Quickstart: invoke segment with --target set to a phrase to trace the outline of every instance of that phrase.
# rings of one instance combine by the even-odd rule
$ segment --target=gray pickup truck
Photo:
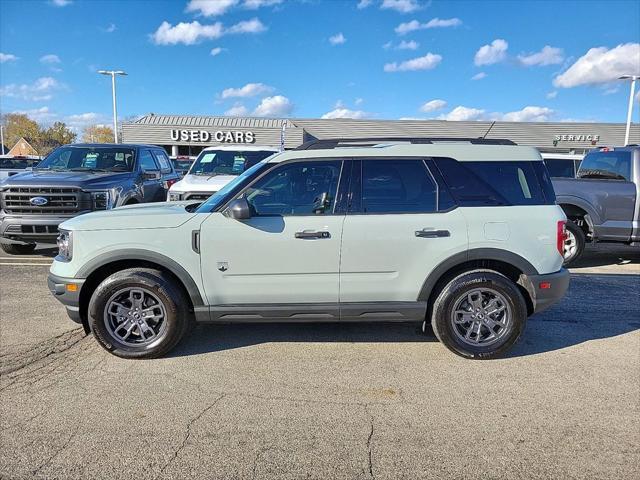
[[[556,178],[552,180],[558,203],[563,209],[568,219],[564,253],[566,265],[576,261],[581,255],[587,242],[614,242],[635,245],[640,245],[640,146],[632,145],[627,147],[601,148],[593,151],[586,155],[577,173],[577,178]]]

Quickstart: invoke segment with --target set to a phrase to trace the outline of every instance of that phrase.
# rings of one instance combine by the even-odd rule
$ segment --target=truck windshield
[[[239,175],[259,162],[276,153],[272,151],[239,151],[217,150],[204,150],[197,158],[189,172],[192,175],[204,175],[208,176],[225,175]]]
[[[60,147],[52,152],[37,166],[36,170],[75,171],[98,171],[121,172],[132,171],[134,163],[134,150],[130,148],[118,147]]]

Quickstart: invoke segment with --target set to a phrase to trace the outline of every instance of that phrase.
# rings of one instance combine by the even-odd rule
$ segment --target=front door
[[[146,149],[140,151],[140,157],[139,161],[143,184],[143,202],[150,202],[164,200],[163,192],[163,188],[160,169],[150,151]]]
[[[203,281],[213,318],[258,320],[266,316],[304,320],[310,304],[325,311],[315,310],[322,316],[337,317],[337,309],[339,282],[339,258],[344,214],[334,214],[342,161],[330,160],[288,162],[274,167],[240,194],[246,198],[252,210],[252,217],[247,220],[235,220],[222,213],[213,213],[202,223],[200,244]],[[215,315],[219,311],[228,316]]]

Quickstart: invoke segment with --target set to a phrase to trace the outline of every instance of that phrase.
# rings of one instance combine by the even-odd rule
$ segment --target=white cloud
[[[373,2],[373,0],[360,0],[357,5],[357,8],[360,9],[364,9],[370,6]]]
[[[404,40],[400,42],[396,48],[400,50],[415,50],[419,47],[419,43],[413,40],[409,41],[404,41]]]
[[[390,49],[393,45],[394,44],[390,41],[386,43],[385,43],[382,48],[386,50]]]
[[[174,26],[167,21],[163,21],[159,28],[151,36],[153,42],[158,45],[174,45],[178,44],[191,45],[198,43],[203,40],[207,40],[218,39],[224,35],[231,34],[258,33],[265,31],[266,27],[261,23],[259,19],[255,18],[247,21],[242,21],[226,29],[220,21],[213,24],[207,25],[200,24],[197,20],[189,23],[181,22]]]
[[[216,47],[212,49],[211,48],[210,55],[212,56],[216,56],[222,53],[225,49],[220,47]]]
[[[540,52],[532,53],[527,55],[523,54],[518,55],[517,57],[520,63],[525,66],[544,66],[557,64],[561,64],[564,59],[562,49],[545,45]]]
[[[221,99],[234,98],[245,98],[252,97],[273,92],[274,88],[270,86],[266,85],[262,83],[249,83],[239,88],[228,88],[223,90],[221,94]]]
[[[112,121],[111,117],[106,116],[102,114],[93,112],[87,112],[85,113],[69,115],[61,119],[66,123],[68,127],[77,132],[81,131],[88,126],[93,125],[110,125]]]
[[[230,27],[224,32],[231,34],[240,34],[249,33],[254,34],[263,32],[267,30],[266,26],[257,18],[252,19],[247,21],[242,21]]]
[[[346,41],[346,39],[342,33],[341,32],[329,37],[329,42],[330,44],[335,46],[336,45],[344,44]]]
[[[246,9],[251,10],[255,10],[264,7],[272,6],[281,4],[285,0],[245,0],[242,6]]]
[[[366,112],[359,110],[352,110],[344,107],[340,107],[326,113],[321,116],[322,119],[361,119],[366,118],[369,116]]]
[[[46,64],[57,64],[62,63],[60,59],[57,55],[53,54],[49,54],[42,56],[39,60],[41,63]]]
[[[553,99],[557,97],[558,91],[551,91],[546,94],[546,98],[549,99]]]
[[[280,95],[264,98],[258,106],[254,110],[252,114],[255,116],[264,117],[270,117],[287,116],[293,111],[294,106],[288,98]]]
[[[113,23],[111,23],[103,30],[107,33],[113,33],[115,30],[116,32],[117,26]]]
[[[0,51],[0,63],[4,63],[6,62],[19,60],[17,59],[20,58],[12,54],[1,53]]]
[[[474,62],[477,66],[494,64],[500,62],[506,58],[506,54],[508,47],[508,43],[502,39],[495,39],[491,44],[482,46],[475,54]]]
[[[357,106],[361,105],[364,101],[364,99],[362,98],[356,98],[354,102],[355,105]]]
[[[467,121],[478,120],[484,117],[485,113],[485,110],[472,108],[461,106],[456,106],[451,112],[439,116],[438,119],[444,120],[455,121]]]
[[[546,107],[528,106],[521,110],[507,113],[503,115],[500,119],[504,121],[515,122],[546,122],[554,112],[553,110]]]
[[[442,60],[442,55],[434,54],[429,52],[424,56],[412,59],[399,63],[395,62],[389,63],[384,65],[384,71],[387,72],[408,71],[427,70],[435,68]]]
[[[389,9],[394,10],[401,13],[410,13],[420,9],[421,7],[417,0],[383,0],[383,1],[380,7],[382,9]]]
[[[230,108],[224,112],[225,115],[230,116],[247,116],[249,113],[248,109],[242,104],[240,103],[236,103]]]
[[[71,4],[73,2],[70,0],[51,0],[51,2],[50,2],[53,6],[60,7],[64,7]]]
[[[487,74],[484,72],[480,72],[471,77],[471,80],[475,80],[474,81],[483,79],[487,77]]]
[[[48,107],[45,106],[40,108],[35,109],[23,110],[17,110],[10,113],[27,115],[30,118],[38,123],[49,122],[57,116],[50,111]]]
[[[442,108],[446,107],[447,103],[446,101],[439,99],[434,99],[423,104],[419,109],[421,111],[426,113],[431,112],[442,109]]]
[[[223,15],[225,13],[231,8],[238,4],[238,0],[190,0],[186,8],[186,12],[195,12],[206,17]]]
[[[615,81],[619,76],[629,74],[640,74],[640,43],[626,43],[610,49],[605,47],[591,48],[586,54],[581,57],[563,73],[555,77],[553,81],[554,86],[561,88],[570,88],[582,85],[595,85]]]
[[[30,101],[45,101],[51,99],[53,91],[62,87],[62,86],[58,81],[51,77],[41,77],[31,84],[9,84],[3,87],[0,87],[0,96],[12,98],[18,98]]]
[[[416,19],[400,24],[395,28],[395,32],[400,35],[404,35],[417,30],[450,27],[455,27],[463,24],[459,18],[441,19],[437,17],[425,23],[421,23]]]

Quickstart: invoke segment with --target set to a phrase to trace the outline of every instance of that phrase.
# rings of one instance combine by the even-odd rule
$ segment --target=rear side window
[[[422,160],[364,160],[362,166],[362,209],[364,213],[429,213],[437,211],[437,197],[438,189],[425,164]]]
[[[583,160],[577,175],[580,178],[599,178],[630,181],[631,176],[631,151],[611,151],[607,152],[599,151],[595,151],[588,154]]]
[[[438,159],[436,163],[459,206],[522,205],[534,205],[551,204],[556,200],[546,198],[545,193],[546,188],[541,185],[541,180],[534,164],[542,162],[518,161],[494,161],[458,162],[452,159]]]
[[[157,150],[154,152],[157,160],[163,173],[167,173],[171,172],[172,168],[169,159],[164,151]]]
[[[544,162],[546,166],[551,177],[573,178],[575,176],[574,165],[574,160],[556,159],[545,159]]]

